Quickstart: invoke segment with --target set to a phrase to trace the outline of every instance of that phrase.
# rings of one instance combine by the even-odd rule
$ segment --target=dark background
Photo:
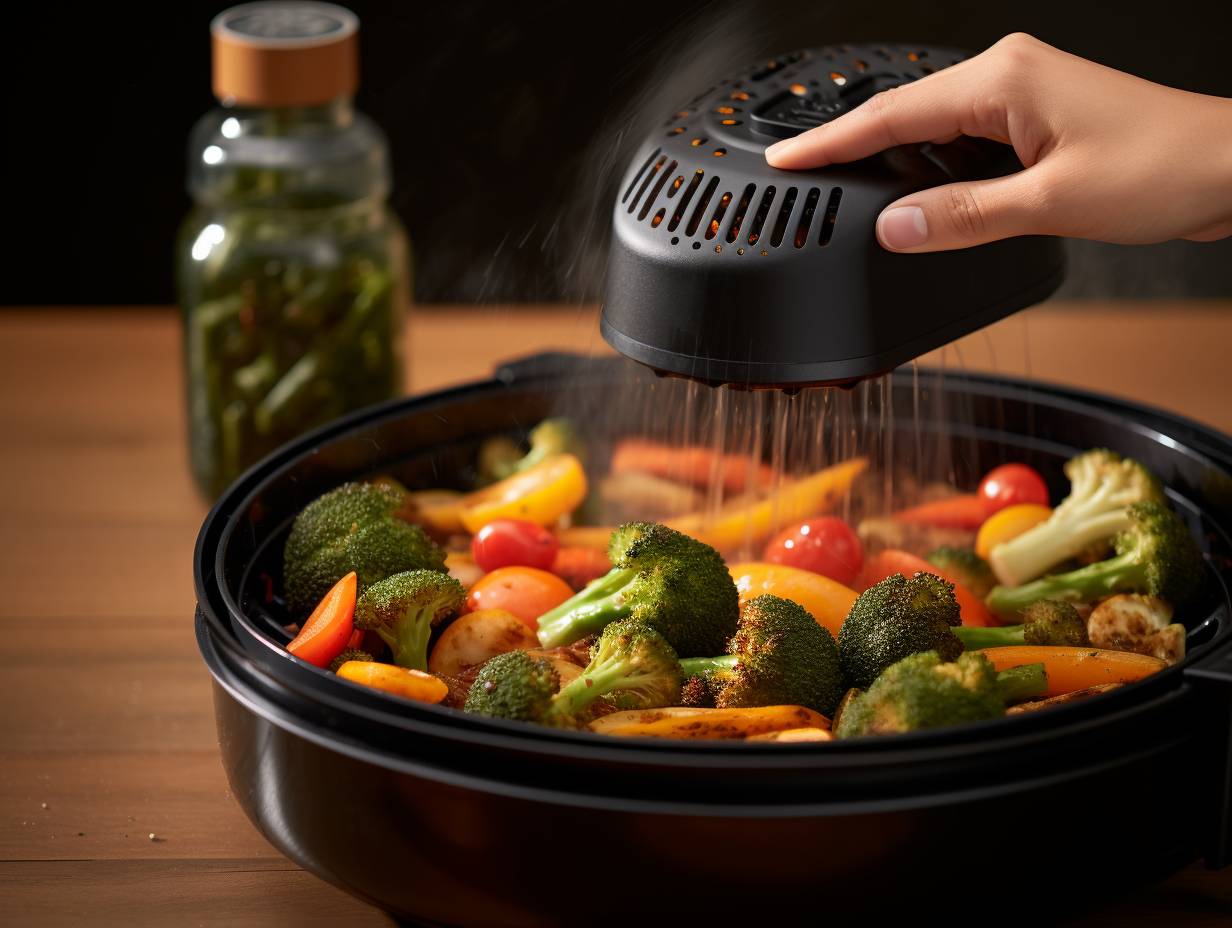
[[[389,133],[395,171],[394,205],[410,230],[417,256],[417,298],[422,301],[510,301],[592,298],[602,261],[610,190],[642,125],[656,120],[733,67],[794,47],[848,41],[915,41],[981,49],[1009,31],[1022,30],[1081,55],[1167,84],[1232,97],[1232,68],[1227,65],[1227,4],[1135,0],[1107,5],[1076,2],[989,3],[985,0],[842,2],[680,2],[669,5],[556,2],[505,4],[452,0],[442,4],[351,2],[361,19],[362,86],[357,103]],[[172,237],[188,203],[184,188],[185,139],[195,118],[214,105],[209,88],[209,20],[226,4],[185,2],[156,7],[44,4],[6,15],[4,209],[8,240],[0,304],[171,303]],[[1232,296],[1232,241],[1127,248],[1076,242],[1068,296]]]

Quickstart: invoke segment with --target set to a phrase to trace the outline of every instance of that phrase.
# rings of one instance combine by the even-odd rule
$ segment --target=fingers
[[[1232,236],[1232,221],[1220,221],[1200,229],[1183,237],[1188,240],[1198,242],[1211,242]]]
[[[915,193],[892,204],[882,212],[877,222],[877,237],[883,247],[896,252],[920,253],[968,247],[1017,235],[1046,233],[1036,169],[1029,169],[1006,177],[976,182],[952,184]]]
[[[980,136],[1003,142],[1012,142],[1006,98],[1022,85],[1024,77],[1035,75],[1056,51],[1031,37],[1020,33],[1007,36],[979,55],[920,79],[875,95],[859,107],[833,121],[771,146],[766,151],[767,162],[779,169],[804,169],[857,160],[898,145],[953,139],[959,135]]]
[[[946,69],[926,78],[879,93],[857,108],[833,121],[771,146],[766,151],[767,162],[773,167],[790,170],[811,168],[857,160],[898,145],[955,138],[962,134],[982,134],[974,124],[972,90],[982,85],[967,68],[977,63],[973,60]]]

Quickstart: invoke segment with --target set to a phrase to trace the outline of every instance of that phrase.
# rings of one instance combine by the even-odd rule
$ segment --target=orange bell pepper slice
[[[749,562],[732,565],[729,569],[738,591],[741,607],[748,600],[764,594],[770,594],[795,602],[811,614],[818,623],[837,636],[858,595],[855,591],[826,576],[790,566],[760,562]]]

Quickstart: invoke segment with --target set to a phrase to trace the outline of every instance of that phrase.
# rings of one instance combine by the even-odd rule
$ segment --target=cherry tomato
[[[978,495],[985,503],[989,515],[1012,505],[1024,504],[1049,505],[1049,496],[1045,482],[1038,472],[1024,464],[1012,463],[999,466],[988,472],[979,486]]]
[[[835,517],[823,517],[804,521],[783,531],[769,542],[762,557],[764,561],[793,567],[820,574],[849,587],[862,570],[864,557],[861,541],[846,523]]]
[[[531,567],[511,566],[499,568],[486,575],[470,589],[467,599],[467,607],[470,612],[485,609],[502,609],[516,616],[533,630],[538,630],[538,618],[574,595],[574,591],[564,580],[546,571]]]
[[[509,566],[526,566],[547,570],[553,565],[559,546],[558,539],[546,529],[530,521],[513,519],[499,519],[484,525],[472,539],[472,553],[475,563],[486,572]]]

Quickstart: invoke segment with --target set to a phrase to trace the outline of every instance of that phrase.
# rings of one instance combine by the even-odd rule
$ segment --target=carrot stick
[[[908,578],[918,572],[929,573],[940,576],[954,585],[955,597],[959,605],[963,626],[984,627],[999,624],[983,602],[953,577],[948,575],[940,568],[910,553],[894,549],[886,549],[873,556],[866,561],[859,589],[864,590],[894,574],[901,574]]]
[[[290,653],[318,667],[327,667],[345,648],[353,632],[353,620],[357,594],[357,575],[352,571],[339,580],[320,602],[302,626],[295,638],[286,648]]]
[[[1043,663],[1049,681],[1045,696],[1054,696],[1077,691],[1102,684],[1134,682],[1165,668],[1167,664],[1160,659],[1135,653],[1091,648],[1022,645],[984,649],[980,652],[992,662],[998,671],[1030,663]]]
[[[891,517],[895,522],[974,530],[978,529],[989,515],[985,502],[976,494],[964,494],[921,504],[893,513]]]
[[[774,482],[774,471],[765,464],[754,464],[747,455],[721,454],[703,446],[676,446],[639,438],[628,438],[618,444],[611,458],[610,469],[613,474],[633,472],[649,474],[701,487],[708,486],[716,474],[725,491],[730,492],[769,486]]]

